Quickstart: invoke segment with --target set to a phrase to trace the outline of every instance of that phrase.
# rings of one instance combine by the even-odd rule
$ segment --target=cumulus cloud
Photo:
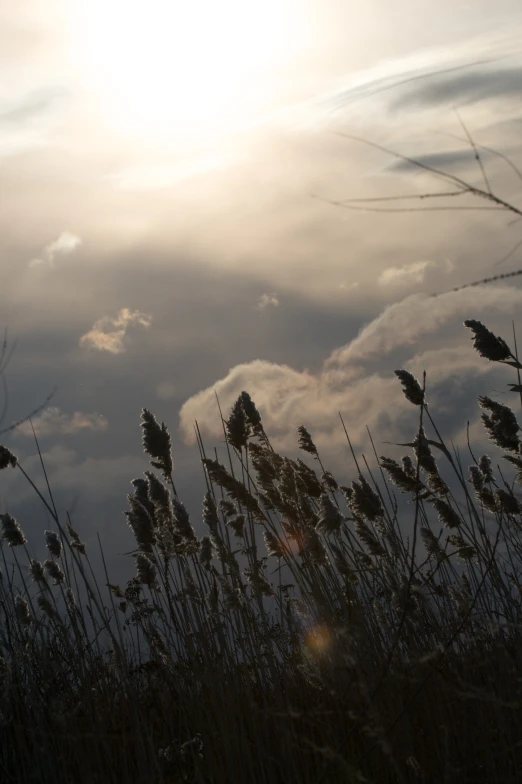
[[[83,335],[80,339],[79,345],[115,354],[122,354],[125,350],[124,339],[130,325],[138,325],[148,328],[153,320],[151,316],[140,312],[139,310],[131,311],[127,308],[122,308],[115,318],[104,316],[96,321],[90,331]],[[115,327],[111,331],[110,327]]]
[[[57,407],[49,407],[38,416],[32,419],[32,427],[30,422],[25,422],[15,429],[12,437],[33,437],[33,428],[36,436],[43,437],[53,435],[74,435],[79,432],[88,430],[95,431],[104,431],[108,426],[108,422],[103,416],[95,413],[89,414],[77,411],[70,415],[64,413]]]
[[[219,437],[221,425],[214,398],[217,393],[223,412],[228,412],[243,389],[250,393],[261,414],[267,431],[279,449],[294,449],[296,445],[296,428],[302,424],[312,431],[315,442],[325,448],[341,447],[343,433],[339,426],[338,412],[342,413],[354,443],[362,443],[366,437],[366,427],[377,428],[380,437],[387,438],[394,434],[401,412],[410,408],[394,375],[388,356],[396,348],[413,344],[423,337],[428,346],[404,362],[404,366],[419,375],[425,368],[429,371],[430,387],[435,392],[447,383],[465,385],[478,375],[490,372],[494,366],[480,358],[467,340],[462,321],[487,311],[497,311],[504,316],[516,312],[522,304],[522,290],[502,286],[456,292],[437,298],[414,294],[392,305],[359,332],[353,340],[333,351],[316,374],[296,371],[289,366],[258,360],[231,368],[226,376],[186,401],[180,411],[180,430],[187,445],[194,442],[193,421],[214,438]],[[437,331],[449,324],[453,327],[453,342],[458,339],[459,345],[437,345]],[[372,373],[363,366],[378,356],[381,370]]]
[[[277,294],[268,294],[264,293],[260,298],[257,305],[257,309],[264,310],[269,307],[278,307],[280,303]]]
[[[54,240],[44,247],[40,257],[34,258],[29,262],[29,267],[33,268],[39,266],[46,265],[53,269],[55,266],[55,261],[57,257],[69,255],[73,253],[82,241],[80,237],[68,231],[63,231],[58,238]]]

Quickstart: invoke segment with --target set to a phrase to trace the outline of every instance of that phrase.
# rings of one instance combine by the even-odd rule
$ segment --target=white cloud
[[[467,332],[462,325],[463,319],[481,317],[484,312],[493,320],[496,309],[503,317],[517,312],[522,304],[522,290],[508,287],[484,287],[472,291],[466,290],[435,298],[415,294],[389,307],[369,324],[351,341],[333,352],[325,361],[321,370],[314,374],[258,359],[232,368],[224,378],[187,400],[180,410],[180,429],[187,445],[194,442],[193,420],[213,438],[219,438],[221,425],[215,399],[216,392],[225,418],[242,390],[248,391],[260,411],[267,432],[278,449],[295,449],[297,443],[296,428],[303,423],[310,431],[318,446],[327,449],[339,450],[346,441],[337,414],[341,412],[354,445],[363,443],[367,438],[366,429],[378,427],[380,440],[394,440],[400,412],[412,409],[405,399],[387,355],[399,347],[413,344],[424,338],[423,351],[402,364],[420,376],[423,369],[428,371],[429,383],[435,394],[437,386],[449,382],[463,386],[478,375],[490,372],[497,366],[480,358],[473,349]],[[437,342],[437,331],[449,324],[453,327],[453,344],[447,345],[447,334]],[[364,363],[378,357],[381,364],[380,372],[365,372]]]
[[[275,294],[268,294],[264,293],[260,298],[257,305],[257,309],[263,310],[269,307],[278,307],[280,303],[278,296]]]
[[[58,238],[54,240],[45,246],[40,257],[32,259],[29,263],[30,268],[43,265],[47,265],[51,268],[55,267],[55,260],[57,256],[71,255],[82,242],[80,237],[68,231],[63,231]]]
[[[108,422],[104,417],[98,414],[86,414],[78,411],[70,415],[64,413],[57,407],[50,407],[42,412],[39,416],[32,419],[32,429],[30,421],[25,422],[13,431],[13,437],[33,437],[33,428],[37,437],[43,437],[51,435],[72,435],[85,430],[102,431],[108,427]]]
[[[115,354],[119,354],[125,352],[124,339],[130,325],[135,324],[148,328],[152,321],[152,317],[137,310],[132,312],[127,308],[121,308],[116,318],[105,316],[97,320],[90,331],[83,335],[80,339],[79,343],[80,345]],[[106,330],[111,326],[116,328],[110,332]]]
[[[419,284],[424,283],[425,273],[427,268],[432,265],[432,262],[426,261],[418,261],[398,267],[394,266],[389,267],[382,271],[378,279],[378,284],[382,286],[390,285],[409,285],[414,283]]]

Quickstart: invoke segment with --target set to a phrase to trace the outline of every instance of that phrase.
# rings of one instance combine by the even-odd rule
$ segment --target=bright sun
[[[72,27],[71,48],[89,89],[93,91],[107,120],[128,133],[147,136],[169,134],[195,136],[221,132],[248,122],[267,105],[277,86],[277,73],[299,48],[299,0],[140,0],[76,0]]]

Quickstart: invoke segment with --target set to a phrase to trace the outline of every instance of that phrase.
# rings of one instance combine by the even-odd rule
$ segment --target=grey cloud
[[[470,149],[463,148],[458,150],[418,155],[414,159],[423,165],[441,170],[453,167],[457,167],[461,168],[465,166],[476,165],[475,156],[474,152]],[[418,171],[420,169],[413,163],[406,160],[396,160],[395,162],[386,167],[389,171],[408,172]]]
[[[97,431],[104,430],[108,427],[108,422],[104,417],[98,414],[87,414],[76,410],[72,415],[65,414],[57,407],[53,406],[46,409],[39,415],[29,422],[25,422],[14,431],[13,437],[18,438],[23,436],[33,438],[33,429],[37,437],[68,435],[72,435],[85,430]]]
[[[480,67],[472,72],[462,73],[446,78],[444,73],[440,73],[440,78],[425,81],[420,85],[391,101],[389,107],[392,112],[444,104],[467,104],[492,98],[497,99],[519,97],[522,84],[522,68],[518,67],[491,69]]]

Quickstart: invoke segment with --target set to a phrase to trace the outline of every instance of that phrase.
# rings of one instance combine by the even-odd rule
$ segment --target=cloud
[[[394,266],[389,267],[382,271],[377,281],[379,285],[383,286],[390,285],[399,285],[420,284],[424,282],[425,274],[427,268],[432,265],[432,262],[426,261],[418,261],[398,267]]]
[[[68,255],[72,254],[81,243],[82,241],[80,237],[68,231],[63,231],[58,238],[45,246],[40,257],[32,259],[29,263],[30,268],[47,264],[51,268],[55,267],[55,261],[56,257]]]
[[[394,375],[389,356],[396,349],[423,341],[423,351],[400,363],[403,367],[415,369],[418,374],[427,369],[433,395],[447,384],[464,388],[477,375],[490,372],[494,366],[475,354],[462,325],[463,320],[493,309],[505,315],[517,312],[522,304],[522,290],[502,286],[452,293],[439,298],[416,294],[390,306],[366,326],[347,344],[333,351],[324,362],[321,370],[314,374],[259,359],[232,367],[226,376],[187,400],[180,410],[180,430],[186,444],[194,443],[193,422],[197,420],[201,430],[218,439],[220,433],[220,422],[215,400],[217,394],[225,417],[242,390],[249,392],[260,412],[272,442],[280,449],[294,449],[296,445],[296,428],[302,424],[312,431],[315,442],[326,449],[341,448],[344,437],[339,425],[338,412],[342,413],[354,445],[366,440],[366,427],[378,430],[379,438],[391,440],[399,434],[401,412],[411,410]],[[379,361],[379,373],[363,367],[377,357]],[[452,338],[447,335],[448,323],[452,328]],[[444,331],[440,338],[437,346],[438,330]]]
[[[42,412],[38,417],[32,419],[32,429],[30,422],[25,422],[13,431],[13,437],[33,437],[33,428],[37,437],[44,437],[52,435],[74,435],[79,432],[87,430],[96,431],[102,431],[108,428],[108,421],[100,414],[86,414],[82,412],[75,412],[71,415],[64,414],[58,407],[50,407]]]
[[[269,307],[278,307],[280,303],[277,294],[268,294],[264,293],[260,298],[257,305],[257,309],[263,310]]]
[[[502,68],[491,64],[476,66],[472,73],[462,73],[458,75],[441,74],[433,81],[426,80],[422,85],[409,88],[406,94],[392,101],[391,108],[396,111],[422,107],[456,103],[460,105],[472,103],[487,99],[510,98],[520,95],[520,84],[522,77],[522,67]]]
[[[125,352],[124,339],[129,326],[135,324],[148,328],[152,321],[152,317],[137,310],[132,312],[127,308],[121,308],[116,318],[105,316],[97,320],[90,331],[83,335],[80,339],[79,345],[115,354],[120,354]],[[111,331],[107,331],[107,328],[111,326],[117,328]]]
[[[37,90],[17,102],[14,107],[6,108],[0,107],[0,126],[5,125],[19,125],[24,124],[46,113],[55,103],[59,99],[66,97],[67,93],[63,90],[56,88],[50,88],[45,90]]]

